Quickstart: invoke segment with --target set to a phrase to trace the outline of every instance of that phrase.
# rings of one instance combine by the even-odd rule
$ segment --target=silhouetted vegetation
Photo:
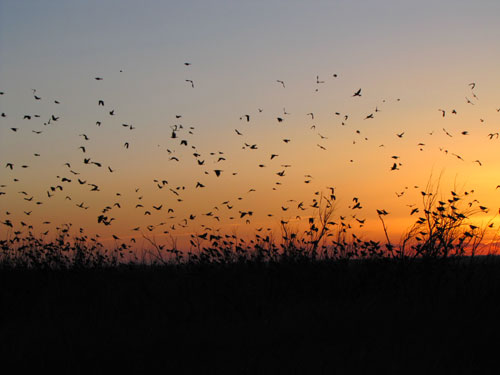
[[[301,233],[283,221],[281,238],[258,234],[252,240],[211,233],[192,235],[190,250],[180,251],[173,240],[168,246],[149,239],[150,247],[140,255],[127,244],[118,244],[114,250],[105,249],[98,240],[82,234],[72,237],[70,224],[60,228],[57,239],[48,241],[30,234],[23,237],[18,233],[2,241],[0,283],[2,348],[2,363],[41,369],[55,366],[70,370],[124,369],[139,371],[154,368],[177,373],[242,374],[273,373],[346,373],[391,370],[400,372],[461,370],[473,373],[492,364],[486,353],[487,341],[496,338],[496,330],[490,324],[496,320],[500,309],[497,301],[500,290],[500,264],[495,256],[478,256],[486,230],[468,222],[471,215],[487,209],[467,202],[470,192],[460,195],[453,191],[446,200],[437,199],[437,191],[429,186],[423,197],[422,214],[398,244],[363,240],[355,234],[346,219],[335,217],[334,197],[320,197],[315,214],[309,218],[307,229]],[[378,210],[385,231],[384,217],[389,213]]]
[[[59,228],[55,239],[47,240],[42,236],[35,236],[31,227],[26,231],[14,230],[11,221],[2,223],[11,229],[8,238],[1,241],[0,264],[1,268],[42,269],[106,268],[122,265],[188,265],[284,262],[304,261],[302,262],[390,259],[403,261],[417,259],[461,257],[465,255],[490,254],[495,253],[496,242],[483,243],[487,229],[494,227],[491,219],[484,228],[473,224],[471,220],[472,216],[489,210],[472,197],[474,190],[460,194],[452,190],[447,198],[439,198],[439,181],[435,189],[430,181],[422,193],[422,207],[413,209],[411,214],[420,214],[398,244],[391,243],[384,220],[389,213],[382,209],[376,210],[386,237],[386,243],[363,239],[357,235],[345,216],[335,217],[335,194],[323,195],[312,204],[315,212],[307,218],[307,228],[301,232],[282,219],[280,236],[269,233],[263,234],[256,232],[253,239],[207,231],[201,234],[191,234],[189,249],[179,249],[175,237],[170,237],[170,243],[159,244],[155,239],[143,234],[144,238],[150,246],[144,249],[133,248],[130,243],[117,243],[113,249],[106,248],[97,237],[88,237],[81,228],[77,236],[72,234],[70,223]]]

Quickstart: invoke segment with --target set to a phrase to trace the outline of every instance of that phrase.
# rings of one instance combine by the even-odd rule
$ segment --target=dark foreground
[[[311,263],[250,264],[146,267],[59,271],[0,270],[1,343],[0,352],[3,368],[13,365],[19,369],[30,367],[39,370],[56,367],[72,371],[130,370],[139,371],[155,369],[163,373],[238,374],[312,374],[392,372],[405,373],[476,373],[494,369],[498,364],[496,353],[499,340],[500,294],[500,261],[495,258],[473,260],[398,263],[386,261]]]

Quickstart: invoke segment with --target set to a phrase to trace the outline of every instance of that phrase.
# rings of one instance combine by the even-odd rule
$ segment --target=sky
[[[375,210],[387,209],[386,225],[395,242],[416,217],[409,213],[422,202],[420,193],[430,179],[442,175],[441,194],[446,197],[451,190],[470,191],[489,210],[477,220],[495,220],[499,205],[498,138],[490,135],[500,131],[499,52],[499,1],[251,1],[142,1],[0,1],[0,113],[0,193],[0,221],[32,224],[38,234],[67,222],[108,239],[114,234],[124,240],[144,234],[161,238],[172,235],[184,238],[208,229],[250,234],[256,228],[277,228],[281,219],[297,224],[315,213],[311,202],[335,187],[336,214],[350,218],[358,233],[367,238],[381,239],[381,225]],[[109,226],[96,221],[105,209],[104,216],[115,218]],[[1,225],[0,236],[9,236],[10,227]],[[353,198],[359,198],[362,209],[353,209]],[[296,206],[304,201],[305,212]],[[361,97],[352,95],[361,87]],[[59,184],[64,190],[50,191]]]

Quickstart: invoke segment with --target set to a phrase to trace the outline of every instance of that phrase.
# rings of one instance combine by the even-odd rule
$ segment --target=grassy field
[[[46,270],[5,269],[0,272],[1,332],[1,357],[4,366],[43,368],[56,366],[71,370],[128,369],[139,370],[156,369],[178,373],[235,373],[248,374],[271,373],[338,373],[371,372],[377,369],[407,373],[422,371],[442,372],[457,371],[473,372],[493,366],[497,361],[488,355],[497,341],[500,288],[500,260],[494,257],[398,261],[394,260],[298,261],[268,263],[202,264],[168,265],[159,267],[129,266],[96,269]]]
[[[298,374],[369,373],[380,370],[401,373],[479,373],[492,371],[496,363],[494,352],[499,339],[498,318],[500,314],[500,257],[478,256],[487,227],[474,226],[467,218],[475,211],[460,209],[461,198],[453,192],[449,200],[440,201],[429,190],[424,195],[422,214],[398,244],[362,240],[348,231],[349,226],[342,221],[332,223],[333,203],[326,199],[304,233],[297,233],[283,225],[280,241],[257,234],[252,241],[207,232],[191,238],[191,248],[188,252],[149,241],[148,259],[133,258],[131,248],[124,243],[108,250],[97,241],[82,234],[73,237],[69,226],[61,228],[58,238],[49,240],[15,230],[0,242],[1,361],[4,366],[27,367],[39,370],[56,367],[71,371],[159,370],[174,373]],[[384,229],[385,210],[378,213]]]

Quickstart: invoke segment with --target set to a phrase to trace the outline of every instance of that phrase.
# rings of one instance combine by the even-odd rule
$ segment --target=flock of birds
[[[95,221],[100,226],[112,228],[120,218],[119,211],[125,205],[132,208],[135,216],[145,218],[138,221],[147,222],[150,215],[153,222],[160,215],[162,220],[128,228],[129,233],[112,233],[110,237],[116,240],[136,241],[134,233],[146,233],[160,230],[162,234],[174,235],[182,229],[203,240],[211,233],[220,231],[217,227],[221,222],[233,221],[243,224],[251,224],[255,213],[255,207],[244,207],[243,202],[247,195],[257,191],[251,187],[235,198],[222,201],[206,212],[182,210],[182,205],[188,192],[205,190],[207,183],[201,178],[195,178],[192,186],[178,185],[170,181],[176,177],[156,178],[149,182],[156,190],[169,193],[168,198],[164,195],[155,203],[146,203],[141,186],[134,186],[129,196],[120,192],[108,192],[96,180],[92,181],[93,173],[87,173],[89,167],[99,168],[111,174],[121,173],[107,161],[95,160],[88,150],[93,138],[83,128],[78,136],[82,144],[74,151],[81,154],[81,161],[77,164],[65,160],[60,163],[61,170],[54,173],[53,183],[47,186],[43,195],[33,193],[36,184],[18,176],[18,170],[30,169],[30,165],[8,159],[9,155],[2,154],[3,168],[0,181],[0,208],[7,201],[12,202],[22,199],[21,204],[16,205],[18,212],[3,210],[0,215],[0,222],[5,232],[12,232],[17,236],[33,232],[36,224],[29,222],[33,212],[37,212],[40,217],[47,217],[49,213],[43,210],[51,200],[58,199],[86,213],[91,211]],[[192,143],[191,137],[196,133],[196,127],[183,125],[183,115],[177,114],[169,130],[169,145],[166,149],[166,160],[173,163],[183,163],[179,150],[188,151],[202,170],[201,176],[211,175],[220,178],[226,174],[237,175],[238,171],[228,172],[224,165],[230,156],[226,152],[218,150],[205,153]],[[64,118],[59,113],[52,113],[44,119],[38,114],[11,115],[7,110],[1,113],[0,131],[5,137],[7,132],[14,132],[19,138],[19,146],[29,130],[26,122],[36,122],[36,127],[30,131],[41,138],[47,129],[63,122]],[[331,200],[336,200],[335,186],[325,186],[326,193],[319,190],[315,191],[311,202],[290,199],[283,202],[279,213],[273,212],[259,213],[271,217],[279,217],[281,224],[287,224],[291,219],[298,220],[311,218],[311,210],[319,209],[323,194]],[[291,165],[275,152],[269,152],[257,166],[264,169],[270,164],[279,166],[273,174],[275,179],[272,189],[277,190]],[[77,201],[69,192],[77,188],[86,193],[91,203],[94,194],[105,193],[113,197],[108,204],[98,207],[84,201]],[[311,121],[309,128],[318,135],[316,146],[320,151],[329,152],[328,137],[318,132],[314,123],[315,113],[309,112],[303,116]],[[260,146],[245,139],[245,131],[240,127],[234,129],[233,137],[241,143],[241,149],[247,151],[260,150]],[[365,220],[355,213],[363,208],[359,197],[353,197],[349,207],[352,221],[361,227],[365,224]],[[95,98],[95,105],[105,111],[106,116],[115,117],[120,115],[103,98]],[[469,95],[465,96],[465,104],[473,106],[479,99],[475,91],[476,83],[469,83]],[[387,171],[398,171],[403,166],[398,155],[392,155],[387,165]],[[361,117],[361,121],[371,121],[377,116],[386,100],[382,100],[373,110]],[[347,126],[352,117],[349,113],[333,112],[340,126]],[[439,108],[440,117],[458,116],[458,109],[443,109]],[[254,122],[255,115],[244,113],[238,118],[242,125]],[[290,114],[284,107],[282,112],[274,118],[277,124],[282,124]],[[351,100],[358,100],[363,94],[362,87],[352,90]],[[32,89],[32,100],[43,102],[45,98],[36,89]],[[441,151],[463,161],[464,157],[443,147]],[[134,131],[137,127],[128,122],[119,121],[125,130]],[[327,81],[316,75],[315,92]],[[184,79],[187,87],[194,90],[198,87],[192,79]],[[499,132],[487,133],[489,140],[499,139]],[[313,182],[312,174],[304,174],[304,184]],[[276,80],[275,84],[286,90],[288,85],[282,80]],[[132,140],[127,140],[122,146],[126,151],[132,147]],[[95,128],[101,128],[106,121],[96,118]],[[409,204],[411,216],[419,212],[417,207]],[[201,235],[195,227],[195,222],[201,218],[205,219],[199,225]],[[442,132],[448,137],[456,136],[443,127]],[[50,234],[50,229],[44,229],[39,233],[45,237]],[[50,104],[61,105],[62,100],[51,99]],[[401,140],[405,135],[405,131],[393,135]],[[97,86],[105,77],[94,77]],[[281,138],[284,144],[291,143],[291,138]],[[48,227],[52,222],[45,219],[41,224]],[[41,152],[34,152],[33,157],[42,158]],[[399,199],[405,192],[406,188],[396,194]],[[376,210],[379,215],[389,214],[384,210]],[[422,151],[426,143],[421,142],[417,145]],[[470,133],[464,130],[459,134],[466,137]],[[2,97],[9,92],[0,92],[0,105]],[[260,226],[256,231],[271,230]],[[190,69],[191,63],[185,62],[186,69]],[[258,108],[256,114],[264,112],[263,108]],[[333,74],[330,79],[337,79],[339,75]],[[361,135],[361,130],[357,129],[354,134]],[[12,126],[13,121],[22,125]],[[481,160],[473,160],[480,166]],[[486,207],[481,206],[482,211],[487,211]],[[386,147],[382,143],[377,147]]]

